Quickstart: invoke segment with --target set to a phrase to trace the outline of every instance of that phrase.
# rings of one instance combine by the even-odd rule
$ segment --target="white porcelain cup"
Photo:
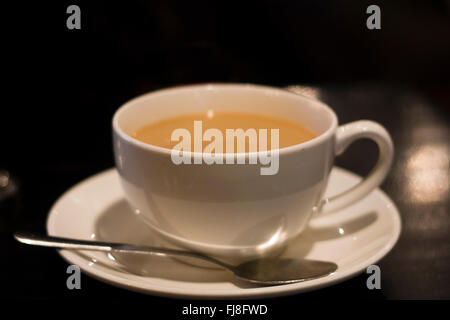
[[[393,144],[387,131],[380,125],[372,121],[362,120],[339,126],[335,113],[322,102],[281,89],[249,84],[208,84],[178,87],[152,92],[129,101],[116,112],[113,119],[114,152],[116,164],[125,195],[137,215],[155,232],[162,238],[177,246],[234,261],[240,261],[273,254],[280,251],[288,241],[303,231],[312,217],[348,206],[366,196],[382,182],[389,170],[393,156]],[[210,110],[255,113],[284,118],[297,122],[318,134],[314,139],[279,150],[279,169],[276,175],[260,175],[260,165],[192,164],[174,164],[171,159],[171,150],[144,143],[132,137],[132,133],[146,124],[174,116],[204,112]],[[353,188],[331,198],[324,200],[324,193],[335,156],[339,155],[354,141],[363,138],[374,140],[379,148],[379,159],[370,174]],[[200,156],[192,152],[191,157]]]

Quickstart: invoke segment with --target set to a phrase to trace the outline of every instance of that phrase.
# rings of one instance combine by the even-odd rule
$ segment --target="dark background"
[[[380,262],[382,273],[382,290],[368,291],[365,284],[366,274],[329,288],[286,298],[272,300],[273,305],[294,305],[298,299],[450,299],[450,206],[449,202],[450,142],[450,1],[255,1],[144,1],[112,3],[104,1],[18,3],[3,10],[6,24],[3,50],[7,55],[3,62],[7,83],[6,97],[12,97],[0,105],[0,168],[7,169],[18,184],[18,193],[0,203],[1,248],[6,254],[1,264],[4,288],[15,298],[45,299],[49,298],[78,299],[94,296],[140,299],[164,306],[175,304],[172,300],[145,296],[122,290],[83,276],[83,289],[77,292],[66,290],[66,263],[52,250],[27,247],[14,243],[11,235],[14,230],[24,229],[44,232],[46,215],[53,202],[67,189],[84,178],[113,166],[110,123],[113,113],[121,104],[137,95],[160,88],[181,84],[205,82],[248,82],[277,86],[304,85],[318,89],[319,97],[335,109],[342,123],[364,118],[380,122],[391,132],[396,148],[396,157],[392,171],[382,187],[394,200],[402,214],[403,230],[399,242],[392,252]],[[377,153],[375,146],[365,141],[356,143],[336,163],[363,176],[370,170]],[[66,8],[73,3],[81,7],[81,30],[68,30]],[[366,9],[372,3],[381,7],[381,30],[368,30]],[[418,154],[421,163],[408,167],[408,160]]]

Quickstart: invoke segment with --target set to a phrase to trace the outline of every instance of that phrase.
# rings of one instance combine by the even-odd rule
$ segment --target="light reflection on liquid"
[[[416,202],[423,203],[434,202],[439,200],[449,192],[449,178],[448,173],[450,168],[449,147],[444,144],[430,144],[421,147],[414,151],[407,161],[406,168],[406,175],[408,183],[407,187],[412,200]]]

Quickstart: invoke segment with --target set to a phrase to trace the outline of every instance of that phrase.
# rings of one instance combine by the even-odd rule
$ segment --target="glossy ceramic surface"
[[[237,262],[279,253],[288,241],[304,230],[313,213],[333,212],[357,201],[366,195],[383,181],[392,163],[393,148],[389,133],[380,125],[371,121],[358,121],[337,127],[337,117],[327,105],[319,101],[281,89],[249,84],[207,84],[178,87],[152,92],[132,100],[118,110],[113,119],[115,159],[122,186],[127,199],[140,219],[167,241],[178,246]],[[304,125],[317,134],[316,138],[300,144],[277,150],[279,171],[274,175],[261,175],[260,165],[195,164],[185,164],[175,165],[171,160],[171,150],[146,144],[132,138],[131,134],[145,124],[176,115],[188,113],[208,112],[209,110],[251,112],[286,118]],[[372,172],[360,185],[336,197],[324,199],[324,194],[335,156],[342,153],[352,142],[362,138],[371,139],[377,143],[380,151],[379,159]],[[190,153],[194,163],[201,153]]]
[[[60,254],[70,263],[79,265],[83,272],[101,280],[126,289],[157,295],[196,298],[243,298],[277,296],[316,289],[342,281],[365,270],[370,265],[375,263],[390,251],[400,235],[401,223],[397,209],[390,199],[381,191],[377,189],[355,204],[328,216],[313,219],[303,233],[291,241],[282,255],[288,257],[298,257],[332,261],[338,264],[338,270],[330,276],[302,283],[269,287],[252,287],[235,279],[232,274],[216,269],[197,268],[175,260],[160,257],[125,255],[109,255],[92,252],[73,252],[61,250]],[[50,235],[86,239],[160,245],[159,238],[147,228],[129,208],[120,185],[116,170],[108,170],[83,181],[66,192],[55,204],[51,210],[47,222],[47,230]],[[326,196],[331,196],[357,184],[361,180],[356,175],[338,168],[333,168]]]

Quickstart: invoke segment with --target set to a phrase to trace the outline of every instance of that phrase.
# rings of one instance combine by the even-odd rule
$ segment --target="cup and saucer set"
[[[206,84],[171,88],[150,93],[133,99],[118,109],[113,118],[113,138],[116,167],[93,176],[77,184],[62,195],[51,208],[46,222],[49,236],[180,249],[198,252],[233,265],[256,258],[273,257],[330,261],[337,265],[337,269],[328,275],[305,281],[280,285],[263,286],[242,281],[226,270],[194,261],[160,256],[75,250],[59,250],[60,255],[69,263],[78,265],[84,273],[115,286],[148,294],[182,298],[231,299],[272,297],[304,292],[333,285],[361,273],[384,257],[394,246],[400,235],[401,222],[399,213],[391,199],[378,187],[389,171],[393,156],[393,145],[388,133],[380,124],[365,120],[339,125],[334,111],[322,102],[281,89],[249,84]],[[206,112],[210,110],[252,113],[288,119],[306,126],[318,135],[313,139],[277,150],[278,172],[272,175],[262,175],[259,166],[198,163],[189,165],[172,163],[170,149],[144,143],[132,135],[144,125],[180,115]],[[372,139],[379,148],[378,161],[368,176],[363,178],[333,165],[335,157],[344,152],[351,143],[362,138]],[[190,151],[187,155],[194,160],[203,154]]]

